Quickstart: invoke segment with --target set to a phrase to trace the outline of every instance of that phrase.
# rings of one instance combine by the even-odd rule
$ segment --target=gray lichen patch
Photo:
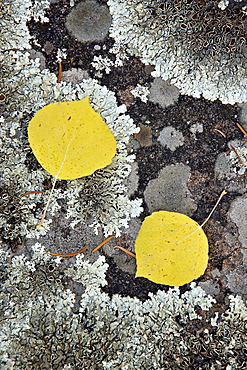
[[[183,0],[166,1],[158,0],[149,1],[145,0],[107,0],[113,19],[110,34],[117,42],[126,45],[128,52],[139,57],[147,65],[151,64],[155,65],[155,71],[151,73],[155,77],[160,77],[164,80],[170,79],[172,83],[179,89],[181,93],[191,95],[198,98],[202,95],[207,99],[214,100],[218,98],[224,103],[246,102],[247,98],[246,60],[247,56],[246,29],[246,13],[239,7],[234,6],[223,9],[216,6],[214,1],[203,1],[193,0],[188,2]]]
[[[130,196],[134,194],[138,187],[139,179],[138,170],[138,166],[136,162],[133,162],[131,165],[131,171],[129,175],[124,182],[125,183],[128,190],[128,193]]]
[[[94,229],[90,225],[94,220],[89,218],[84,221],[86,222],[80,222],[72,228],[70,225],[71,220],[66,218],[58,211],[52,219],[52,223],[49,226],[49,232],[39,237],[39,241],[47,252],[53,252],[63,254],[68,254],[76,252],[82,249],[88,244],[88,249],[84,253],[85,257],[92,262],[94,262],[102,252],[101,249],[99,252],[91,253],[93,249],[105,239],[101,229],[100,228],[96,236]],[[32,246],[38,241],[35,239],[26,239],[25,246],[28,250],[32,249]],[[113,241],[109,241],[107,245],[110,250],[112,250],[115,244],[115,240]],[[65,258],[65,264],[69,264],[72,262],[70,258]],[[72,261],[75,262],[75,256]]]
[[[246,194],[243,195],[236,198],[231,204],[228,214],[231,220],[236,224],[238,231],[239,235],[238,236],[238,240],[241,244],[241,249],[242,255],[243,265],[239,266],[233,270],[225,270],[226,283],[229,289],[233,292],[239,294],[247,294],[247,288],[246,290],[247,282],[247,222],[247,198]]]
[[[241,109],[240,118],[239,116],[240,122],[242,124],[246,131],[247,131],[247,103],[241,103],[243,104],[238,104],[238,105]]]
[[[226,178],[224,179],[230,180],[236,177],[236,173],[232,171],[230,158],[228,157],[226,153],[220,153],[217,157],[215,164],[215,173],[217,177],[217,178],[222,179]]]
[[[190,176],[190,167],[183,164],[177,164],[164,167],[160,172],[157,178],[150,181],[146,188],[144,192],[144,197],[150,213],[160,210],[179,212],[185,214],[189,216],[193,214],[197,207],[195,203],[192,198],[191,194],[187,186]]]
[[[65,24],[67,29],[71,35],[81,42],[86,42],[99,41],[103,40],[106,36],[108,32],[112,21],[108,6],[100,4],[96,1],[92,0],[86,0],[85,2],[83,1],[78,4],[73,8],[67,17],[66,24]]]
[[[232,221],[237,225],[239,233],[239,240],[241,244],[243,249],[247,249],[247,195],[245,194],[241,196],[236,198],[231,204],[231,206],[229,212],[229,216]],[[244,263],[246,263],[247,265],[247,256],[245,252],[245,259]]]
[[[216,297],[219,293],[220,295],[220,287],[218,283],[216,281],[216,283],[211,280],[207,280],[209,281],[199,282],[198,284],[207,294],[213,296],[211,297]]]
[[[179,90],[176,86],[172,85],[171,85],[169,80],[165,81],[161,78],[155,78],[152,84],[151,85],[150,91],[149,100],[154,103],[158,103],[160,106],[164,108],[176,103],[180,94]]]
[[[168,148],[169,149],[173,152],[180,146],[182,146],[184,143],[184,138],[182,133],[178,130],[171,126],[168,126],[161,130],[158,140],[163,146]]]
[[[238,294],[247,295],[247,266],[239,266],[239,267],[232,271],[227,272],[226,275],[227,281],[227,285],[230,290],[236,294]]]

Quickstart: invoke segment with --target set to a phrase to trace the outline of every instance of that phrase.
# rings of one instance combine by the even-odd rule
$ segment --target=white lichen
[[[125,46],[120,43],[116,42],[115,42],[113,46],[109,51],[111,53],[115,54],[116,59],[115,60],[114,67],[123,66],[124,62],[125,61],[129,59],[129,56],[127,55]]]
[[[155,0],[151,2],[147,0],[107,0],[113,20],[110,30],[110,35],[118,43],[126,46],[127,52],[140,57],[145,64],[155,65],[155,71],[151,73],[155,77],[160,77],[164,80],[171,79],[171,83],[178,87],[181,93],[191,95],[198,98],[202,95],[207,99],[214,100],[218,98],[224,103],[247,102],[246,55],[245,20],[246,15],[241,10],[237,16],[234,10],[215,8],[213,1],[210,7],[210,2],[205,4],[196,0],[187,3],[182,0],[169,1]]]
[[[142,86],[144,85],[137,84],[137,86],[133,89],[129,91],[136,97],[139,97],[142,102],[146,103],[148,100],[148,96],[150,93],[149,88],[146,86]]]
[[[224,10],[229,4],[229,0],[222,0],[218,3],[218,7],[222,10]]]
[[[236,370],[243,362],[242,344],[246,341],[247,310],[241,296],[229,296],[230,304],[225,313],[216,313],[212,320],[208,314],[215,301],[193,282],[189,290],[181,294],[179,288],[170,288],[167,292],[159,291],[143,302],[136,298],[124,297],[117,294],[110,297],[100,289],[107,284],[105,277],[107,267],[102,256],[92,264],[84,260],[82,255],[76,257],[76,264],[60,272],[51,255],[43,255],[44,248],[37,244],[30,259],[22,256],[12,258],[4,251],[0,249],[0,270],[3,271],[2,277],[0,321],[0,348],[1,368],[6,369],[8,365],[16,369],[34,369],[39,367],[40,361],[48,368],[58,368],[62,362],[64,369],[97,369],[99,365],[104,369],[120,368],[127,369],[154,368],[158,370],[177,368],[178,362],[184,370],[193,361],[195,352],[210,360],[208,369],[221,369],[231,365]],[[217,357],[218,363],[214,362]]]
[[[192,133],[194,141],[195,140],[197,140],[197,135],[195,134],[199,133],[198,134],[203,132],[203,124],[199,123],[194,123],[196,124],[192,124],[189,128],[189,131]],[[189,121],[188,123],[190,123]]]
[[[48,8],[50,4],[48,0],[33,0],[35,1],[27,0],[12,0],[8,1],[0,1],[0,12],[1,16],[0,21],[1,32],[0,47],[0,53],[5,52],[12,49],[21,50],[30,49],[31,47],[29,43],[31,37],[29,33],[28,28],[26,24],[32,17],[37,21],[46,22],[48,21],[44,14],[46,8]]]
[[[102,57],[102,55],[98,55],[100,56],[94,56],[93,62],[90,64],[98,71],[105,71],[106,74],[109,74],[111,71],[111,67],[114,66],[114,62],[110,59],[107,57]]]
[[[62,62],[62,60],[66,60],[67,56],[66,49],[62,49],[58,48],[57,53],[57,54],[56,58],[58,62]]]

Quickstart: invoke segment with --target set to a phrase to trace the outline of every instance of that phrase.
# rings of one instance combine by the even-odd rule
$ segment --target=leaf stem
[[[26,193],[19,195],[22,197],[28,195],[42,193],[44,193],[44,191],[29,191],[31,192],[26,192]]]
[[[218,199],[215,205],[212,210],[208,216],[200,226],[201,226],[201,228],[203,227],[210,218],[213,213],[221,200],[223,196],[227,194],[227,191],[225,190],[223,190]]]
[[[38,229],[40,229],[44,222],[47,210],[50,203],[51,199],[58,177],[55,177],[54,180],[51,191],[50,192],[46,205],[44,209],[40,223],[35,227]]]
[[[212,210],[208,216],[201,225],[197,225],[199,226],[193,231],[189,234],[187,235],[183,238],[178,241],[175,245],[175,246],[183,241],[188,238],[202,228],[208,221],[212,215],[222,198],[223,196],[227,194],[227,191],[225,190],[223,190],[220,195],[217,201]]]
[[[57,83],[60,83],[62,78],[62,65],[61,61],[58,61],[59,68],[58,73],[57,79]]]

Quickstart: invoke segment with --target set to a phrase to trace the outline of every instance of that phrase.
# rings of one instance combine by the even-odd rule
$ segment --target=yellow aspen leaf
[[[41,227],[44,221],[47,210],[57,179],[74,179],[90,175],[98,169],[102,168],[111,163],[116,153],[116,141],[114,136],[107,125],[101,117],[90,105],[88,96],[80,101],[73,101],[52,103],[44,107],[36,113],[29,123],[28,130],[28,136],[29,142],[34,154],[38,161],[47,172],[54,176],[54,182],[40,223],[37,227]]]
[[[136,277],[145,277],[156,283],[174,286],[180,286],[190,282],[203,274],[207,266],[208,260],[208,243],[207,238],[200,225],[189,217],[179,213],[163,211],[158,211],[145,218],[135,242],[135,247],[137,266]]]
[[[87,97],[80,101],[58,102],[50,104],[44,107],[36,113],[29,123],[28,130],[28,134],[29,142],[35,156],[44,169],[57,179],[75,179],[92,174],[96,170],[102,168],[111,163],[112,159],[116,152],[116,141],[108,126],[101,117],[91,106]]]

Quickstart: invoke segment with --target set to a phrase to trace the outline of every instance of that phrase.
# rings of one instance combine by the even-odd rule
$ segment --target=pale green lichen
[[[108,57],[104,57],[104,58],[100,55],[98,56],[94,56],[93,62],[91,64],[97,71],[101,71],[105,71],[106,74],[109,74],[111,71],[111,67],[114,66],[114,62],[110,59]],[[99,72],[97,74],[97,76],[102,77],[102,74]]]
[[[167,292],[159,291],[143,303],[138,298],[122,297],[116,294],[111,298],[100,289],[106,284],[105,276],[107,267],[102,256],[92,264],[84,260],[82,255],[77,256],[75,264],[65,270],[60,260],[53,264],[53,257],[44,254],[44,249],[39,243],[33,247],[30,260],[22,256],[11,257],[1,249],[0,256],[0,270],[2,271],[0,337],[1,368],[6,369],[12,364],[13,369],[37,369],[41,368],[78,369],[152,369],[184,369],[191,365],[201,364],[199,369],[222,369],[229,365],[233,369],[240,369],[247,350],[246,343],[247,310],[242,298],[231,296],[228,310],[223,314],[210,315],[205,319],[197,312],[202,312],[205,317],[215,301],[193,282],[190,290],[180,295],[179,288],[171,288]]]
[[[137,84],[137,85],[134,89],[130,90],[131,94],[135,96],[135,97],[139,97],[142,102],[146,103],[148,100],[148,96],[150,93],[150,92],[147,86],[143,86],[139,84]]]
[[[2,188],[3,200],[1,206],[0,225],[5,238],[12,239],[19,236],[32,237],[39,237],[40,233],[35,230],[35,226],[40,218],[42,210],[41,204],[45,202],[48,196],[47,194],[24,197],[19,196],[24,193],[32,190],[44,190],[44,182],[52,179],[35,161],[32,156],[26,133],[28,122],[35,112],[45,105],[56,101],[79,100],[89,94],[91,103],[95,109],[104,119],[112,131],[117,141],[117,153],[111,165],[86,178],[68,182],[62,189],[56,189],[49,210],[51,218],[61,210],[61,200],[66,201],[67,216],[73,226],[80,222],[86,222],[89,217],[94,220],[92,226],[97,234],[99,228],[103,228],[103,233],[119,235],[122,227],[127,227],[130,218],[139,215],[142,210],[141,205],[141,199],[129,200],[123,181],[130,173],[134,155],[128,155],[127,146],[131,134],[138,131],[131,118],[123,113],[127,112],[125,106],[118,106],[114,94],[105,87],[98,84],[95,80],[87,79],[73,87],[71,83],[62,82],[58,85],[56,76],[45,69],[40,71],[38,60],[30,60],[28,51],[4,50],[7,45],[3,44],[3,52],[0,56],[1,93],[6,94],[6,103],[1,105],[0,115],[5,124],[1,126],[1,155],[0,170],[2,174]],[[27,20],[31,13],[27,11],[27,17],[22,13],[22,22],[18,25],[25,30],[26,49],[29,41],[23,18]],[[51,220],[47,219],[41,232],[44,234],[49,227]],[[7,11],[12,12],[12,7],[7,7]],[[29,9],[30,5],[28,1],[25,6]],[[11,22],[12,14],[8,14]]]
[[[45,9],[49,7],[49,1],[45,0],[33,0],[35,1],[27,0],[8,0],[0,2],[0,11],[1,17],[0,21],[1,29],[0,50],[3,54],[10,50],[23,50],[32,48],[29,43],[31,37],[26,24],[28,19],[33,18],[38,21],[47,22],[48,20],[44,14]]]
[[[214,100],[218,98],[224,103],[242,102],[247,100],[246,85],[247,87],[246,70],[247,46],[245,34],[246,15],[243,8],[244,2],[237,8],[232,6],[226,9],[228,2],[203,1],[193,0],[189,1],[179,0],[168,1],[158,0],[107,0],[113,20],[110,30],[110,36],[114,38],[118,44],[125,45],[128,52],[133,55],[140,57],[143,63],[154,65],[156,70],[151,73],[155,77],[161,77],[165,80],[171,79],[171,83],[180,89],[181,93],[191,95],[198,98],[202,95],[207,99]]]

